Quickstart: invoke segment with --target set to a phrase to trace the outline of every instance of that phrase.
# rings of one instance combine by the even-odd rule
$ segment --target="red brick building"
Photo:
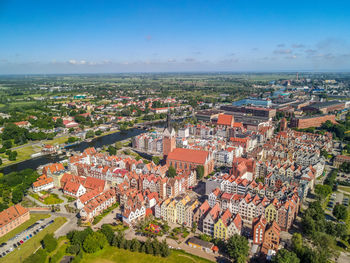
[[[228,127],[232,128],[234,124],[234,116],[232,115],[220,114],[218,117],[217,125],[220,126],[224,127]]]
[[[253,244],[255,244],[259,245],[263,243],[265,231],[267,223],[267,221],[263,215],[260,215],[262,216],[253,219],[252,227],[253,231]]]
[[[214,161],[212,155],[207,151],[198,150],[181,148],[176,148],[168,154],[166,162],[168,167],[173,166],[176,170],[181,169],[179,170],[190,171],[200,165],[204,166],[204,177],[211,173],[214,169]]]
[[[15,204],[17,205],[12,206],[1,212],[0,213],[0,236],[4,236],[5,235],[28,220],[30,219],[30,215],[29,210],[23,207],[19,204]]]
[[[340,155],[339,155],[335,157],[334,162],[334,166],[338,168],[339,168],[340,165],[345,162],[350,162],[350,156]]]
[[[318,115],[314,116],[308,116],[296,118],[293,118],[291,121],[291,127],[300,128],[298,129],[303,129],[311,127],[319,127],[325,122],[328,120],[332,122],[332,123],[336,123],[335,119],[335,115]]]
[[[273,221],[270,225],[268,225],[265,231],[261,252],[267,255],[269,250],[273,250],[277,252],[279,247],[280,239],[280,228],[276,222],[277,221]]]
[[[169,114],[168,113],[167,120],[167,127],[164,129],[163,134],[163,156],[165,157],[176,148],[176,138],[175,130],[172,128],[171,123],[171,118]]]

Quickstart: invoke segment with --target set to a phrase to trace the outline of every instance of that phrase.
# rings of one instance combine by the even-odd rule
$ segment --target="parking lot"
[[[54,222],[55,221],[49,218],[45,218],[47,219],[41,219],[23,231],[7,241],[1,244],[0,245],[0,256],[1,258],[6,256],[16,249],[20,249],[22,244],[26,242],[38,233]]]
[[[329,212],[332,212],[335,205],[338,204],[342,204],[346,206],[347,208],[349,205],[349,198],[342,193],[332,193],[332,194],[326,208]]]

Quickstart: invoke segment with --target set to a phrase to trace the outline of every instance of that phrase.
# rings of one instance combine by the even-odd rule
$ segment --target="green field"
[[[17,151],[18,154],[16,160],[14,161],[9,161],[7,157],[9,157],[3,153],[4,154],[0,154],[0,157],[1,155],[3,161],[3,165],[8,165],[26,160],[31,158],[31,155],[37,152],[38,151],[35,151],[32,145],[28,145],[18,149],[12,149],[13,151]]]
[[[31,196],[40,202],[41,202],[47,205],[50,205],[63,203],[63,200],[59,198],[56,194],[48,194],[50,195],[43,200],[43,201],[40,199],[38,194],[34,193],[29,195]]]
[[[57,217],[59,218],[56,218],[54,223],[50,225],[46,228],[30,239],[22,245],[21,244],[20,249],[15,249],[15,250],[5,257],[0,259],[0,262],[13,263],[23,262],[23,260],[32,254],[35,250],[41,246],[41,243],[40,243],[44,236],[48,233],[53,233],[61,226],[66,222],[66,218],[62,217]]]
[[[346,186],[342,186],[340,185],[339,184],[338,189],[348,193],[350,194],[350,187]]]
[[[50,214],[31,214],[30,217],[30,219],[10,232],[0,238],[0,243],[7,242],[7,240],[13,237],[17,234],[21,232],[34,223],[41,219],[50,217]]]
[[[117,248],[113,247],[108,247],[94,254],[85,254],[81,263],[111,263],[115,262],[132,263],[194,263],[206,263],[213,262],[206,259],[202,258],[180,251],[172,251],[170,256],[166,258],[158,257],[142,253],[134,252],[127,250]]]

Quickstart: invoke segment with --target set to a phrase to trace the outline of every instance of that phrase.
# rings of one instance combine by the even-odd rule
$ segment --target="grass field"
[[[132,263],[194,263],[208,263],[212,261],[192,255],[186,253],[181,251],[172,251],[171,255],[167,258],[157,257],[143,253],[133,252],[126,250],[113,247],[108,247],[94,254],[85,254],[81,263],[111,263],[115,262]]]
[[[6,242],[9,239],[13,237],[17,234],[21,232],[34,223],[41,219],[50,217],[50,214],[31,214],[30,217],[30,219],[10,232],[0,238],[0,243]]]
[[[19,149],[13,149],[13,151],[17,151],[18,154],[16,160],[14,161],[9,161],[7,157],[9,157],[3,153],[4,154],[0,154],[0,157],[1,155],[3,161],[3,165],[8,165],[26,160],[31,158],[31,155],[37,152],[38,151],[35,151],[32,145],[28,145]]]
[[[21,244],[20,249],[16,249],[8,255],[5,257],[0,259],[0,262],[13,263],[23,262],[23,260],[32,254],[35,250],[41,246],[40,242],[47,233],[52,233],[54,232],[61,226],[66,222],[66,218],[62,217],[57,217],[59,218],[56,218],[54,223],[50,225],[46,228],[30,239],[22,245]]]
[[[48,255],[45,262],[47,263],[60,262],[60,261],[66,253],[66,249],[69,245],[69,240],[64,236],[65,237],[60,237],[58,240],[58,245],[56,249]]]
[[[43,143],[54,144],[62,144],[67,142],[69,135],[65,135],[67,136],[58,137],[60,138],[55,138],[52,140],[47,140]]]
[[[342,186],[340,185],[339,184],[338,189],[346,192],[350,194],[350,187],[346,186]]]
[[[34,193],[29,195],[31,196],[40,202],[41,202],[47,205],[59,204],[63,202],[63,200],[59,198],[56,194],[48,194],[50,195],[43,200],[43,201],[40,199],[38,194]]]

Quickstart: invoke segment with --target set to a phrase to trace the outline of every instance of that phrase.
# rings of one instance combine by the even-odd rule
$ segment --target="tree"
[[[197,177],[198,180],[201,180],[203,178],[204,174],[204,166],[200,165],[196,167]]]
[[[332,187],[328,185],[321,185],[319,184],[315,186],[315,193],[321,197],[323,199],[327,197],[328,195],[332,193]]]
[[[166,239],[163,239],[162,243],[160,245],[160,252],[162,257],[168,257],[170,254],[170,250],[168,244],[166,243]]]
[[[140,242],[135,238],[131,240],[130,248],[132,252],[138,252],[141,246]]]
[[[173,166],[169,166],[167,174],[168,177],[172,178],[176,176],[176,171],[174,167]]]
[[[102,249],[106,246],[108,242],[106,236],[100,232],[95,232],[87,236],[83,243],[83,247],[85,252],[90,253],[94,253],[101,249]]]
[[[8,140],[3,142],[3,147],[6,149],[10,149],[12,146],[12,141]]]
[[[66,248],[66,252],[70,254],[75,255],[79,253],[80,249],[80,245],[76,244],[74,245],[70,245],[70,246]]]
[[[0,166],[1,166],[3,162],[2,163],[2,158],[0,156]]]
[[[123,144],[119,141],[115,143],[115,147],[118,151],[119,150],[123,147]]]
[[[111,145],[109,145],[107,150],[109,153],[109,155],[116,155],[116,148]]]
[[[333,210],[333,215],[339,220],[346,220],[348,215],[347,210],[347,209],[344,205],[340,204],[336,204]]]
[[[235,234],[234,236],[233,236],[229,239],[228,240],[226,244],[226,248],[229,256],[234,262],[239,263],[245,263],[247,260],[249,253],[249,251],[248,240],[243,236]]]
[[[298,255],[302,254],[303,246],[303,242],[302,235],[299,233],[294,233],[292,237],[292,248],[294,252]]]
[[[46,260],[47,254],[45,250],[41,249],[40,249],[34,254],[33,254],[27,258],[22,262],[26,263],[44,263]]]
[[[101,228],[101,232],[106,236],[107,240],[110,245],[112,244],[113,238],[115,235],[113,230],[111,226],[107,224],[103,224]]]
[[[85,138],[93,138],[95,135],[94,131],[92,130],[90,130],[86,132]]]
[[[54,238],[53,234],[46,234],[43,239],[42,242],[42,244],[45,250],[50,253],[51,252],[55,250],[57,246],[58,243],[57,242],[56,238]]]
[[[153,155],[152,160],[154,163],[154,164],[159,165],[160,161],[160,158],[158,156],[154,156]]]
[[[289,251],[285,249],[280,249],[277,253],[272,259],[272,263],[299,263],[300,261],[296,254],[293,252]]]

